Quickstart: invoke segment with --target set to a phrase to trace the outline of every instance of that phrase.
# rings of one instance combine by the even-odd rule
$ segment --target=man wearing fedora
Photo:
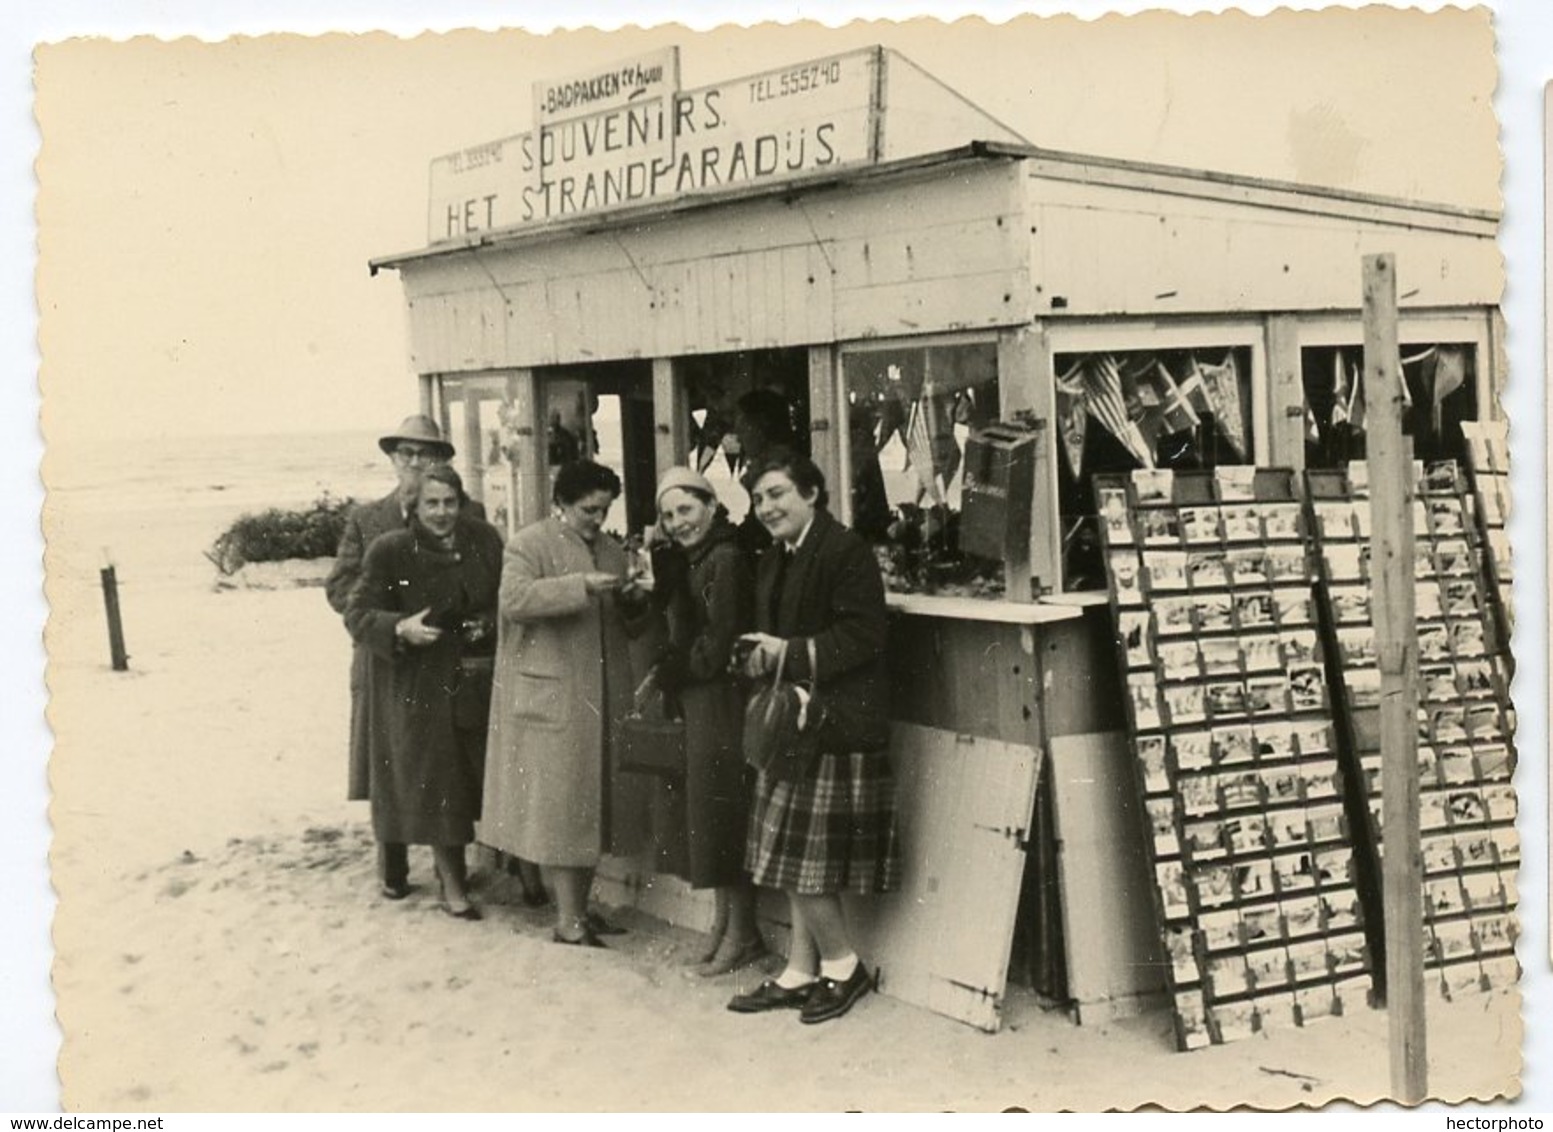
[[[354,507],[348,515],[335,562],[324,584],[330,607],[342,615],[361,573],[365,551],[379,535],[406,527],[424,468],[449,461],[455,453],[454,446],[445,440],[435,420],[420,414],[406,418],[397,430],[380,438],[379,446],[391,460],[398,480],[395,490],[380,500]],[[371,712],[371,651],[360,644],[354,645],[350,680],[351,712],[349,751],[348,800],[369,800]],[[409,894],[407,846],[402,843],[379,843],[378,866],[382,896],[398,901]]]

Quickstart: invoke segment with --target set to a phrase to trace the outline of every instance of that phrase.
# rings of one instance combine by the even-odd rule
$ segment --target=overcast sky
[[[688,88],[875,41],[895,47],[1041,146],[1224,170],[1492,209],[1500,200],[1491,29],[1486,13],[1369,11],[1185,18],[1171,13],[1093,23],[1067,18],[989,23],[773,27],[715,32],[460,33],[405,40],[380,36],[118,43],[80,40],[39,50],[37,75],[43,146],[39,167],[46,435],[57,445],[107,436],[373,427],[397,420],[416,403],[398,275],[368,276],[367,258],[424,244],[428,163],[434,155],[529,128],[531,81],[571,73],[651,45],[681,44],[682,82]]]

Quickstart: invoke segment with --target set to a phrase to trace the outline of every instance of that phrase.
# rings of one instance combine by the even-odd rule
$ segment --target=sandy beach
[[[216,591],[200,551],[223,525],[220,508],[86,513],[55,499],[50,516],[50,716],[59,741],[52,765],[58,1014],[66,1035],[60,1065],[66,1111],[527,1110],[992,1110],[1015,1106],[1033,1110],[1250,1105],[1275,1109],[1345,1097],[1368,1103],[1387,1093],[1386,1014],[1377,1010],[1185,1055],[1174,1051],[1163,1011],[1109,1025],[1079,1027],[1013,988],[1002,1032],[991,1036],[881,995],[868,998],[842,1022],[805,1028],[791,1015],[740,1018],[723,1009],[728,996],[761,978],[759,970],[693,983],[678,967],[693,934],[620,908],[629,931],[607,952],[582,953],[550,944],[545,913],[522,909],[505,878],[485,878],[483,923],[460,923],[438,913],[426,850],[411,856],[416,893],[397,906],[376,896],[366,805],[344,803],[349,640],[318,589]],[[1431,1005],[1431,1092],[1448,1100],[1515,1093],[1521,1031],[1515,994]],[[110,672],[95,576],[100,546],[116,548],[132,671]]]

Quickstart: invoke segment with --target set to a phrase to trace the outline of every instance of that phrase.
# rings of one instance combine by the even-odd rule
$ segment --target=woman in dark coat
[[[665,697],[678,704],[686,726],[686,766],[684,778],[663,783],[670,846],[660,845],[660,864],[695,887],[716,889],[715,915],[708,944],[696,957],[696,973],[705,977],[726,974],[762,958],[766,950],[755,920],[755,892],[743,865],[751,783],[740,744],[744,697],[729,667],[735,641],[753,627],[753,573],[736,531],[705,477],[685,466],[665,472],[656,490],[661,529],[673,543],[667,554],[681,558],[681,568],[655,571],[659,577],[674,579],[660,593],[668,621],[668,645],[655,670]]]
[[[462,514],[463,488],[457,472],[444,465],[424,471],[407,528],[382,534],[367,548],[362,575],[347,605],[346,622],[355,640],[373,651],[370,801],[374,832],[379,841],[431,845],[445,912],[459,919],[478,920],[481,912],[468,900],[465,853],[481,811],[481,787],[495,638],[495,618],[502,554],[502,538],[489,523]]]
[[[872,985],[872,976],[855,953],[842,909],[841,893],[874,894],[898,888],[900,857],[896,834],[894,783],[889,759],[888,684],[885,656],[887,621],[883,582],[870,546],[828,514],[824,476],[809,459],[780,452],[755,467],[751,506],[774,540],[757,567],[754,645],[744,668],[750,678],[770,680],[785,648],[785,673],[798,682],[813,680],[816,696],[808,708],[820,719],[813,733],[819,751],[795,780],[761,771],[756,779],[745,862],[756,884],[786,891],[792,918],[792,947],[785,971],[730,1002],[729,1009],[745,1013],[797,1008],[804,1023],[817,1023],[842,1016]],[[809,642],[816,658],[811,670]]]

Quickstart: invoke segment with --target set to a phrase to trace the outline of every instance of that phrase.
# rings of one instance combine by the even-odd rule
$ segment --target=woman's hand
[[[599,571],[590,571],[583,574],[586,589],[589,595],[595,596],[619,590],[622,584],[622,579],[617,575],[612,573]]]
[[[780,638],[768,634],[756,632],[743,634],[738,640],[752,642],[749,653],[745,660],[743,668],[744,674],[752,679],[769,674],[775,671],[784,641]]]
[[[430,606],[412,615],[402,619],[395,624],[395,637],[413,647],[426,647],[436,642],[441,637],[443,630],[425,623],[425,616],[430,613]]]

